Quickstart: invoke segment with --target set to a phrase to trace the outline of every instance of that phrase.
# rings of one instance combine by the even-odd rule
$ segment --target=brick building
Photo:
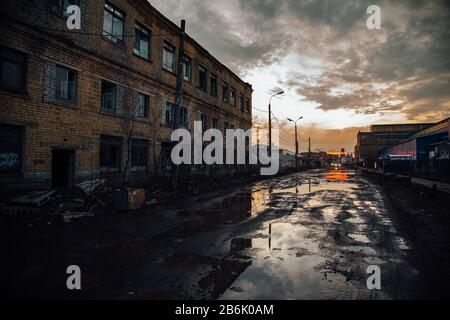
[[[175,103],[180,28],[166,18],[145,0],[108,1],[96,0],[47,0],[41,1],[3,0],[1,4],[0,41],[1,58],[0,65],[0,180],[2,186],[27,185],[62,186],[90,177],[129,172],[131,176],[145,177],[152,173],[170,170],[170,135],[174,127],[186,127],[192,130],[194,121],[203,121],[204,127],[247,129],[251,127],[252,86],[243,81],[186,34],[182,70],[182,108],[176,108]],[[68,30],[66,8],[70,4],[78,4],[81,10],[81,30]]]

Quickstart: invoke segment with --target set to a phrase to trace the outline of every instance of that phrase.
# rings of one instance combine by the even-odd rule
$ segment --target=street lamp
[[[271,108],[271,101],[273,97],[284,94],[284,92],[283,90],[279,92],[272,95],[269,100],[268,110],[269,116],[269,136],[268,153],[270,157],[271,155],[271,146],[272,142],[271,125],[272,121]]]
[[[296,157],[295,166],[296,164],[296,169],[298,169],[298,163],[299,147],[298,143],[297,126],[297,121],[303,119],[303,115],[296,120],[295,121],[289,118],[286,119],[289,121],[294,122],[295,126],[295,146],[296,152],[295,150]]]

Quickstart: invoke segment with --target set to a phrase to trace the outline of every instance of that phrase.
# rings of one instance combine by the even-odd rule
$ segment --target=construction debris
[[[49,191],[34,191],[24,195],[14,198],[6,203],[9,204],[7,205],[26,207],[32,207],[37,208],[42,206],[49,202],[51,198],[56,192],[56,190],[51,190]]]

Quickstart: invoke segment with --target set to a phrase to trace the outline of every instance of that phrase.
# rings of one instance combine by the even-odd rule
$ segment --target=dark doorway
[[[72,185],[73,183],[74,172],[75,154],[73,150],[52,150],[52,187],[67,187]]]

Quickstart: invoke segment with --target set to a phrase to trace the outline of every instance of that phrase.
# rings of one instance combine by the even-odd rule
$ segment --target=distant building
[[[381,150],[380,158],[381,164],[386,170],[400,172],[417,175],[422,175],[435,178],[441,180],[450,180],[450,143],[449,139],[450,133],[450,118],[447,118],[425,129],[416,132],[406,139],[390,147]]]
[[[433,123],[421,123],[417,124],[399,124],[377,125],[372,125],[370,128],[370,132],[358,132],[357,139],[357,144],[355,147],[355,158],[356,164],[368,167],[374,167],[380,155],[380,151],[401,141],[408,138],[413,134],[421,130],[431,127]]]

